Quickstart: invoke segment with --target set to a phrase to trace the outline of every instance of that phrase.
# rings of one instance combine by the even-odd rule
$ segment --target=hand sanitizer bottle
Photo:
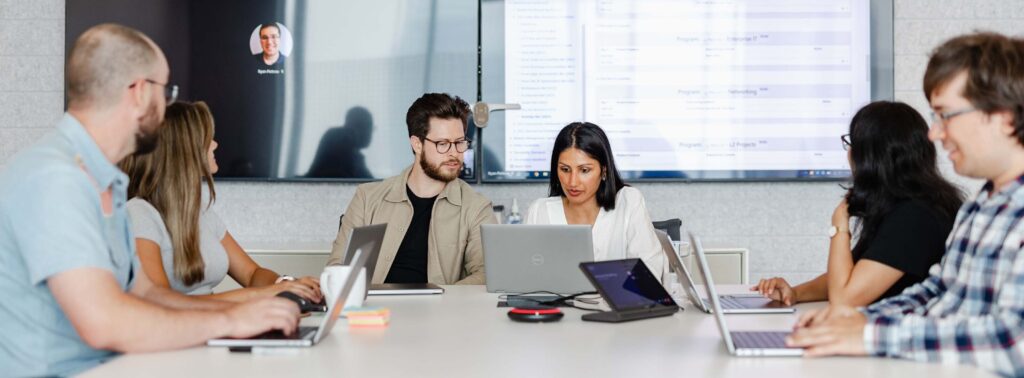
[[[521,224],[522,220],[521,216],[519,212],[518,204],[516,199],[513,199],[512,208],[511,206],[511,211],[507,219],[507,224]]]

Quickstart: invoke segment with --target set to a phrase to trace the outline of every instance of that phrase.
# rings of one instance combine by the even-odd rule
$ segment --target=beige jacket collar
[[[385,200],[393,203],[410,202],[406,190],[408,183],[408,179],[414,166],[411,165],[403,170],[400,175],[401,179],[393,181],[392,187],[388,189]],[[462,189],[457,179],[447,183],[445,187],[439,195],[437,200],[444,199],[453,205],[458,206],[462,206]]]

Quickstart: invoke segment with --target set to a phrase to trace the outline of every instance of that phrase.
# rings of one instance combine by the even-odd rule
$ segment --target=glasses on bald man
[[[164,95],[167,106],[175,102],[177,98],[178,94],[178,86],[173,84],[165,83],[161,83],[154,80],[148,79],[144,79],[145,82],[156,85],[163,86],[164,88]],[[133,84],[129,86],[130,88],[135,86],[134,82]]]
[[[178,94],[178,86],[173,84],[167,83],[162,83],[149,79],[145,79],[145,81],[152,84],[159,85],[164,87],[164,95],[166,100],[166,104],[170,104],[176,101]]]

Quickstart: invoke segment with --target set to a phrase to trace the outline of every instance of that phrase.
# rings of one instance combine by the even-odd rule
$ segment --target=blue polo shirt
[[[128,177],[106,158],[92,138],[74,117],[66,113],[54,132],[17,154],[0,174],[0,336],[0,375],[29,376],[70,375],[94,366],[111,357],[113,352],[91,348],[83,342],[53,296],[47,284],[48,278],[76,268],[93,267],[110,271],[125,291],[130,285],[135,253],[125,206]]]

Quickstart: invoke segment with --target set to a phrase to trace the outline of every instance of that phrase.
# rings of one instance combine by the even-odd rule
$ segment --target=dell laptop
[[[364,295],[409,295],[442,294],[444,289],[436,285],[428,283],[409,283],[397,284],[391,283],[375,284],[371,284],[377,264],[380,250],[385,234],[386,224],[361,227],[373,230],[356,235],[354,231],[349,238],[350,242],[344,256],[343,261],[343,265],[349,265],[355,249],[359,245],[367,240],[374,241],[374,247],[369,249],[370,254],[366,266],[366,285],[367,291]],[[357,236],[361,239],[355,240]],[[364,248],[364,252],[368,250]]]
[[[544,291],[560,294],[574,294],[593,291],[592,287],[585,277],[579,273],[578,267],[581,262],[593,261],[593,253],[591,227],[587,225],[518,225],[484,224],[481,228],[485,268],[487,278],[486,283],[487,291],[493,293],[527,293]]]
[[[707,265],[706,259],[699,258],[699,269],[704,277],[707,284],[704,285],[707,295],[711,300],[712,312],[729,354],[737,356],[763,356],[767,357],[774,356],[803,356],[803,348],[786,347],[785,338],[791,333],[787,331],[729,331],[723,312],[721,297],[717,295],[711,276],[710,270]],[[703,251],[699,241],[691,233],[690,237],[697,249],[699,257],[703,257]]]
[[[208,340],[207,346],[246,347],[309,347],[316,344],[327,336],[341,314],[343,305],[337,305],[333,308],[329,308],[318,327],[298,327],[294,333],[289,336],[278,330],[270,331],[251,338],[224,338]],[[333,304],[344,304],[354,287],[359,274],[349,274],[346,279]],[[350,272],[358,272],[366,265],[369,255],[357,248],[355,252],[355,260],[351,265]],[[356,228],[353,232],[353,236],[361,234],[367,228]]]
[[[723,312],[727,314],[754,314],[777,313],[795,313],[795,308],[787,306],[784,303],[767,298],[759,294],[752,293],[747,294],[721,295],[719,298]],[[670,265],[687,297],[697,308],[706,313],[711,313],[712,309],[709,302],[701,297],[689,271],[672,248],[663,248]],[[691,232],[689,241],[696,251],[698,260],[707,260],[703,249],[694,236]],[[710,284],[710,277],[706,277],[704,282]]]

